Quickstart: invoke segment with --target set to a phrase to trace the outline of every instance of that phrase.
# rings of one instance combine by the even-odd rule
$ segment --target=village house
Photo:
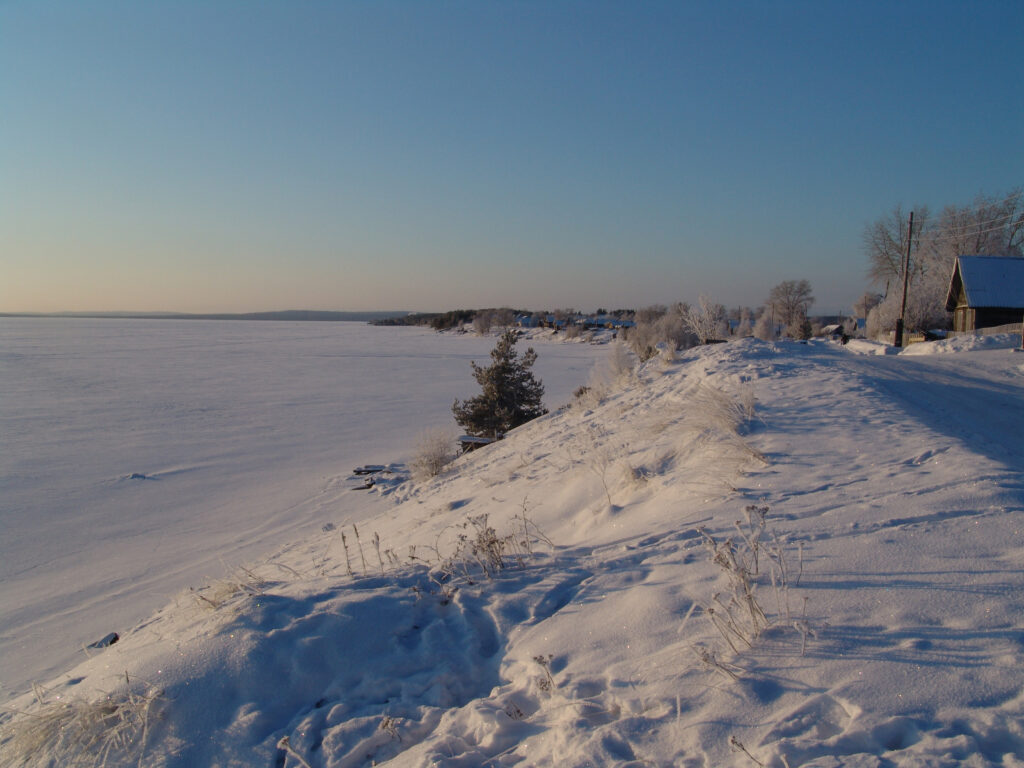
[[[953,313],[953,331],[969,331],[1023,322],[1024,316],[1024,258],[973,255],[957,257],[947,294],[946,310]]]

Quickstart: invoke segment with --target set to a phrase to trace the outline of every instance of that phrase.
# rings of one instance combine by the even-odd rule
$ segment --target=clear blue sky
[[[759,304],[781,279],[808,278],[820,313],[847,308],[866,287],[862,228],[895,206],[969,204],[977,193],[1001,194],[1024,182],[1024,1],[1004,2],[336,2],[181,2],[0,0],[0,311],[113,310],[241,311],[295,308],[424,310],[497,305],[591,309],[696,300],[702,292],[727,305]]]

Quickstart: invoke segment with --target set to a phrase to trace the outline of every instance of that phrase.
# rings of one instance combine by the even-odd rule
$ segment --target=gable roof
[[[959,256],[956,261],[947,294],[946,309],[951,312],[956,307],[959,294],[959,286],[963,286],[968,306],[974,308],[1024,308],[1024,258],[985,256]]]

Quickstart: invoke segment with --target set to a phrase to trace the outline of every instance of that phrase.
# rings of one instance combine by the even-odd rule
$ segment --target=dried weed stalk
[[[148,685],[134,688],[126,672],[124,689],[91,701],[77,696],[50,700],[41,688],[35,687],[37,706],[29,711],[17,713],[0,728],[0,740],[13,766],[26,766],[42,760],[52,765],[100,767],[110,765],[122,765],[134,762],[143,766],[151,717],[163,694],[160,688]]]

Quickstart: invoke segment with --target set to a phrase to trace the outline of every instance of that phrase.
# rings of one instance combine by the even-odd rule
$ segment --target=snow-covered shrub
[[[814,334],[814,329],[812,324],[806,316],[793,321],[788,325],[785,332],[787,337],[804,340],[810,339]]]
[[[623,331],[623,337],[640,362],[644,362],[656,354],[656,345],[660,338],[654,323],[643,323],[637,322],[636,325]]]
[[[735,330],[735,336],[740,338],[751,337],[754,333],[750,312],[745,307],[741,313],[740,319],[738,325]]]
[[[753,336],[764,341],[770,341],[774,339],[775,335],[772,320],[772,314],[770,310],[765,308],[758,317],[756,321],[752,332]]]
[[[728,334],[728,327],[725,307],[712,302],[707,296],[702,294],[699,298],[698,305],[694,307],[687,307],[682,314],[682,322],[685,328],[696,337],[701,344],[706,344],[709,340],[725,338]]]
[[[678,361],[678,349],[672,344],[663,342],[658,344],[659,360],[663,365],[668,366]]]
[[[491,312],[486,310],[482,310],[477,312],[473,319],[473,327],[475,332],[481,336],[489,334],[493,323],[493,317]]]
[[[608,357],[603,362],[602,368],[611,382],[619,382],[632,376],[634,371],[634,363],[625,345],[618,341],[610,346]]]
[[[428,480],[440,474],[457,456],[455,448],[455,439],[451,432],[445,429],[439,428],[423,432],[418,439],[416,453],[411,463],[412,473],[415,479],[422,481]]]
[[[683,303],[678,303],[667,309],[661,306],[647,308],[636,313],[634,326],[624,330],[624,339],[641,363],[657,355],[661,344],[667,344],[676,349],[685,349],[693,346],[699,340],[688,324],[689,306]]]

